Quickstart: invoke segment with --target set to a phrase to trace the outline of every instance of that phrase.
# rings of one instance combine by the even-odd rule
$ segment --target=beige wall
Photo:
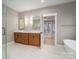
[[[7,7],[7,16],[6,14],[7,18],[6,21],[7,19],[7,42],[13,41],[14,39],[14,34],[13,36],[14,31],[18,30],[18,13],[15,11]]]
[[[22,12],[20,14],[22,17],[27,16],[36,15],[40,15],[52,13],[57,13],[57,36],[58,40],[57,38],[57,43],[62,44],[63,43],[63,39],[65,38],[69,38],[76,39],[76,35],[75,32],[76,34],[75,30],[75,26],[72,26],[68,28],[68,27],[63,28],[62,25],[75,25],[76,23],[76,12],[75,8],[76,10],[75,2],[71,2],[71,3],[62,4],[60,5],[47,7],[39,9],[33,10]],[[65,30],[66,29],[68,30]],[[72,29],[73,29],[73,30],[72,31]],[[69,34],[69,32],[70,32],[70,33]],[[65,35],[66,36],[64,36],[64,35]]]

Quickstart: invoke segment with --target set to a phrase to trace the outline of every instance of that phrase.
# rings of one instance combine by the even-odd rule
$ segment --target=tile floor
[[[45,36],[45,44],[52,45],[56,44],[54,43],[55,41],[55,37],[54,33],[50,34],[52,33],[46,33]]]
[[[66,51],[65,51],[63,46],[56,46],[46,45],[42,48],[37,47],[33,46],[26,45],[15,43],[8,45],[7,48],[7,59],[76,59],[74,55],[69,55],[71,54],[66,53]]]

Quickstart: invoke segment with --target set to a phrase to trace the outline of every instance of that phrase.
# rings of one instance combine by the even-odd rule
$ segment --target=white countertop
[[[18,31],[14,31],[14,32],[18,32],[29,33],[41,33],[43,31],[27,31],[22,30]]]

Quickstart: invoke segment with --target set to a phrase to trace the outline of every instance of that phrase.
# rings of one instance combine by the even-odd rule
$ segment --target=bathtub
[[[63,42],[64,40],[64,45],[65,51],[67,51],[69,53],[75,54],[76,52],[76,40],[68,39],[64,39]]]

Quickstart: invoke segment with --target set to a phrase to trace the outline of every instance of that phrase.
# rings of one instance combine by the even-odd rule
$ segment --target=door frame
[[[55,16],[55,45],[57,45],[57,13],[58,12],[54,13],[43,14],[43,18],[45,16]],[[45,42],[45,37],[44,40]]]

